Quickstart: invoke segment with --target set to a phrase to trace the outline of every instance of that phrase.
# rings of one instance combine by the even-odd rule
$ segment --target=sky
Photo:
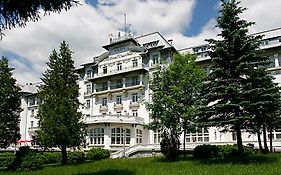
[[[69,44],[70,49],[74,52],[73,57],[75,62],[75,66],[78,67],[83,63],[90,62],[93,57],[106,51],[100,46],[108,44],[110,34],[117,35],[118,31],[124,31],[124,14],[126,14],[127,28],[134,36],[138,36],[157,31],[161,33],[166,39],[173,39],[173,45],[178,49],[204,44],[206,39],[215,37],[219,33],[219,29],[215,28],[217,18],[219,14],[220,4],[220,0],[80,0],[80,5],[72,7],[70,10],[61,12],[60,14],[52,13],[46,16],[42,15],[41,20],[37,22],[29,22],[25,28],[16,28],[4,31],[5,35],[0,43],[0,56],[4,56],[8,57],[10,66],[15,68],[13,75],[21,85],[32,82],[39,82],[43,72],[47,69],[46,63],[53,49],[58,49],[61,42],[64,40]],[[263,31],[281,27],[281,13],[280,9],[281,5],[281,0],[242,0],[241,6],[248,8],[240,17],[249,21],[254,21],[257,23],[250,28],[250,33]]]

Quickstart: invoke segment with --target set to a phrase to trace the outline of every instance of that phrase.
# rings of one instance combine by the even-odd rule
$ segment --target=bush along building
[[[149,87],[149,78],[156,69],[156,66],[160,64],[169,64],[172,60],[173,54],[177,52],[198,54],[197,62],[207,73],[211,71],[209,67],[211,59],[208,53],[210,50],[208,45],[203,45],[177,50],[172,45],[172,40],[167,40],[158,32],[148,34],[138,37],[134,37],[126,32],[122,37],[120,33],[114,38],[110,38],[109,44],[102,47],[106,50],[103,54],[95,57],[87,63],[83,64],[77,70],[80,76],[79,81],[80,93],[79,100],[82,104],[80,109],[83,114],[83,120],[87,125],[86,148],[99,147],[111,150],[113,152],[112,157],[131,156],[137,155],[141,153],[151,152],[160,150],[160,132],[146,129],[144,126],[150,122],[149,112],[146,108],[145,103],[151,100],[151,91]],[[35,139],[35,130],[38,128],[36,115],[40,101],[36,96],[38,89],[38,84],[28,84],[23,88],[21,121],[20,125],[21,133],[21,140],[32,141],[27,143],[36,146]],[[281,28],[257,33],[259,35],[264,35],[260,48],[265,56],[270,57],[271,63],[267,69],[275,78],[275,82],[281,83]],[[195,133],[186,133],[186,149],[193,149],[196,145],[205,144],[236,144],[236,137],[235,133],[229,132],[224,133],[220,132],[220,128],[211,127],[209,128],[201,128]],[[243,132],[242,136],[244,145],[249,143],[254,144],[257,148],[257,135]],[[277,150],[281,145],[281,130],[275,130],[273,133],[273,145]],[[183,144],[183,135],[180,140]]]

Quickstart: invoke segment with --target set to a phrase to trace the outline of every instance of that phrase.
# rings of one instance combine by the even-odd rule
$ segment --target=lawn
[[[8,174],[11,175],[15,174],[24,175],[38,175],[87,175],[281,175],[281,154],[272,154],[268,155],[263,155],[241,161],[237,159],[235,160],[212,160],[202,161],[194,160],[190,157],[176,162],[167,162],[162,158],[158,157],[152,158],[142,158],[110,159],[77,165],[60,166],[46,167],[41,170],[31,172],[27,172],[20,171],[12,172],[0,171],[0,175]]]

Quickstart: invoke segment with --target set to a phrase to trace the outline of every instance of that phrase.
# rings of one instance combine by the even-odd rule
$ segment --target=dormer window
[[[103,68],[103,74],[107,74],[107,67],[105,65]]]
[[[132,63],[133,63],[133,67],[138,67],[138,64],[137,60],[133,60]]]
[[[153,54],[152,61],[153,61],[152,65],[158,64],[159,60],[159,56],[160,55],[156,54],[154,56]]]
[[[117,71],[121,71],[122,69],[122,63],[117,63]]]

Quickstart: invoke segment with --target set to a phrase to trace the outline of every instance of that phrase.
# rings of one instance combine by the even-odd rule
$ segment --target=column
[[[130,146],[136,145],[137,144],[136,141],[136,128],[134,124],[133,124],[131,128],[130,137],[131,138],[130,141]]]
[[[275,61],[275,67],[279,67],[279,65],[278,54],[276,54],[274,55]]]
[[[126,86],[126,78],[124,76],[123,81],[123,88],[127,87]]]
[[[141,74],[140,77],[140,85],[143,85],[143,74]]]
[[[96,83],[93,83],[93,87],[92,92],[95,93],[96,91]]]
[[[110,132],[111,134],[110,129],[111,129],[108,122],[107,124],[106,122],[104,130],[104,149],[110,149],[111,139]]]
[[[108,90],[110,90],[110,86],[111,82],[109,81],[107,81]]]

